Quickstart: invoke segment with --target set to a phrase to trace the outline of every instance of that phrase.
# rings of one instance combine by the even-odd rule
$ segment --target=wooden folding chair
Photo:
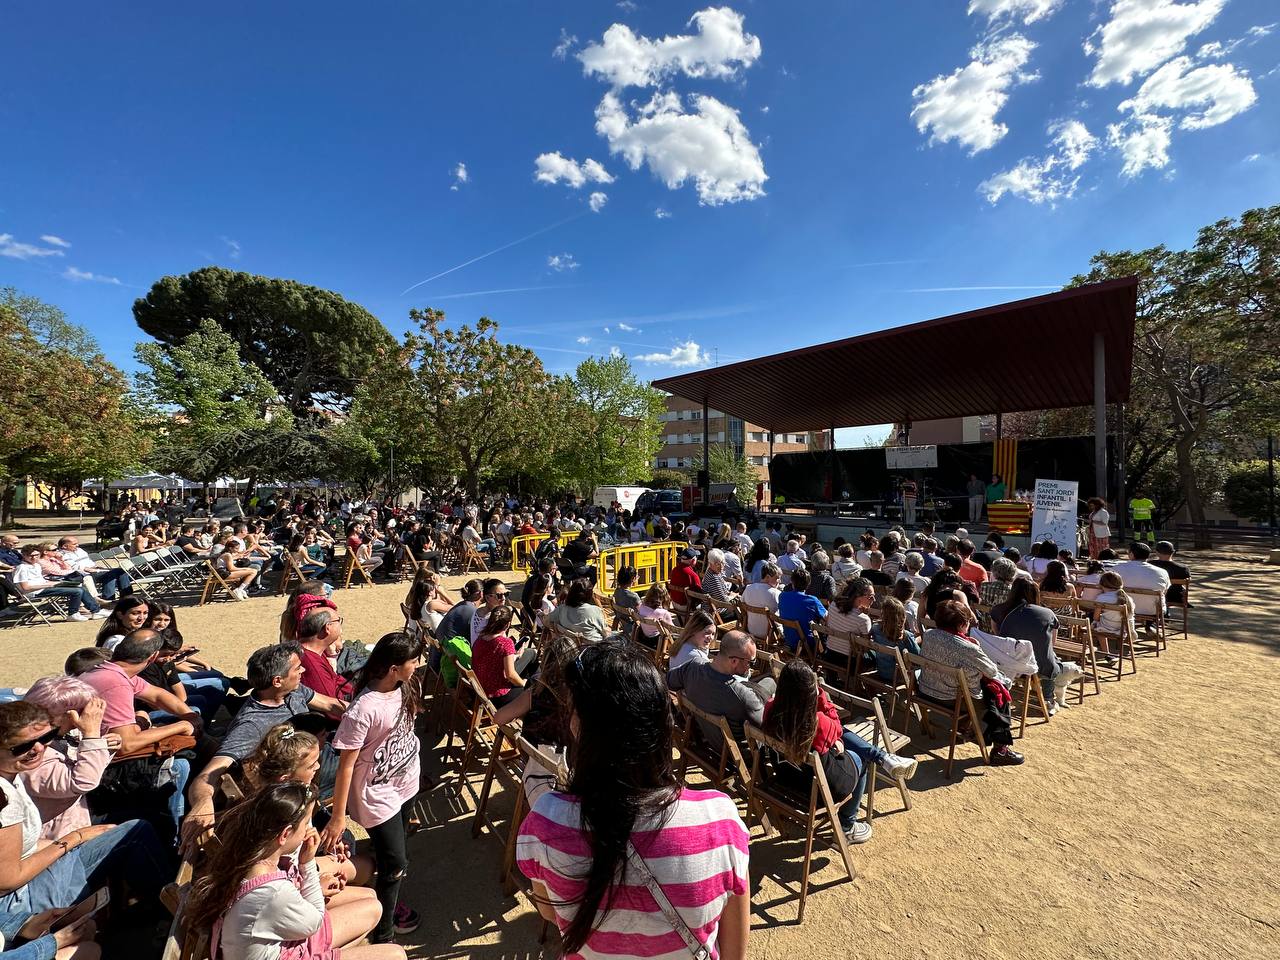
[[[782,639],[781,645],[778,652],[785,658],[796,657],[803,659],[816,669],[819,664],[817,654],[818,636],[814,634],[813,643],[806,643],[805,638],[805,632],[798,621],[780,617],[775,614],[771,614],[771,618],[778,628]],[[791,651],[786,644],[784,631],[789,628],[798,635],[798,643],[796,651]]]
[[[1136,636],[1133,622],[1129,617],[1129,607],[1124,603],[1111,603],[1095,600],[1090,604],[1095,614],[1093,636],[1095,642],[1104,641],[1108,649],[1105,654],[1114,658],[1117,681],[1123,678],[1126,653],[1133,674],[1137,674],[1136,651]],[[1115,633],[1098,628],[1098,616],[1107,611],[1114,613],[1122,625],[1120,633]],[[1113,644],[1118,644],[1119,651],[1112,650]]]
[[[459,574],[465,574],[475,570],[481,572],[490,572],[484,556],[477,551],[473,545],[463,540],[460,544],[460,561]]]
[[[918,655],[902,651],[901,656],[907,670],[906,679],[909,689],[909,701],[916,709],[922,732],[932,735],[927,716],[932,712],[945,716],[949,723],[949,749],[945,770],[947,778],[952,775],[954,757],[962,718],[967,716],[970,722],[971,734],[979,747],[984,764],[990,765],[990,758],[977,711],[969,691],[967,678],[962,668],[946,666]],[[923,672],[935,672],[952,676],[958,694],[950,705],[929,698],[921,693],[913,672],[916,668]]]
[[[902,658],[902,651],[899,647],[876,643],[868,638],[865,642],[870,652],[878,659],[885,656],[894,662],[894,675],[892,681],[886,681],[881,678],[877,669],[860,672],[857,677],[859,689],[871,692],[875,697],[888,697],[888,716],[891,721],[896,713],[896,707],[900,696],[906,706],[909,701],[909,688],[905,678],[907,669]],[[909,707],[903,712],[910,713]]]
[[[277,597],[284,594],[288,591],[290,583],[295,580],[300,585],[308,579],[290,553],[286,551],[281,555],[282,565],[282,570],[276,592]]]
[[[852,881],[855,875],[851,852],[838,818],[838,803],[832,795],[818,754],[811,749],[806,756],[791,756],[785,745],[753,725],[746,724],[745,734],[752,757],[749,786],[749,803],[804,828],[805,837],[800,896],[797,922],[802,922],[807,898],[814,840],[820,826],[829,826],[848,877]],[[807,766],[813,773],[807,797],[780,780],[777,772],[780,765],[786,763],[803,770]]]
[[[1037,701],[1037,705],[1046,723],[1051,719],[1048,704],[1044,695],[1043,686],[1038,673],[1019,675],[1015,680],[1011,693],[1014,702],[1019,704],[1020,720],[1017,737],[1022,738],[1025,733],[1025,728],[1031,703],[1031,694],[1034,692]]]
[[[499,879],[506,894],[514,894],[518,888],[518,873],[515,869],[516,851],[519,828],[530,808],[522,776],[515,789],[515,803],[510,828],[507,834]],[[531,743],[522,736],[517,736],[515,746],[525,758],[526,770],[529,763],[535,763],[550,775],[552,789],[564,791],[567,787],[570,772],[562,755],[551,753],[537,745]],[[549,929],[549,921],[542,917],[540,925],[539,943],[545,943]]]
[[[657,633],[655,637],[647,637],[641,629],[636,635],[637,641],[648,651],[648,641],[653,640],[655,645],[652,650],[653,661],[658,669],[665,674],[667,670],[669,661],[674,652],[672,648],[674,640],[670,626],[663,621],[647,617],[642,617],[637,620],[641,625],[656,629]]]
[[[161,895],[161,900],[173,911],[173,917],[162,954],[162,960],[210,960],[209,930],[195,929],[187,922],[186,909],[190,897],[195,866],[185,858],[180,865],[176,880],[167,886]]]
[[[844,631],[829,630],[824,624],[815,623],[812,628],[819,645],[823,648],[826,655],[816,657],[817,664],[823,675],[839,677],[844,690],[856,691],[856,680],[855,651],[852,636]],[[830,650],[829,641],[833,638],[848,644],[848,652],[841,663],[838,659],[841,654]]]
[[[208,573],[204,584],[199,605],[203,606],[220,594],[231,600],[237,599],[234,592],[235,588],[220,574],[214,560],[205,560]]]
[[[1167,629],[1177,628],[1172,631],[1186,640],[1189,635],[1189,614],[1190,610],[1189,593],[1191,582],[1190,578],[1183,579],[1170,579],[1171,587],[1180,587],[1181,599],[1172,603],[1169,608],[1170,614],[1175,608],[1180,612],[1178,618],[1169,618],[1166,613]]]
[[[1167,644],[1165,609],[1165,599],[1163,591],[1147,588],[1125,588],[1136,606],[1149,606],[1153,609],[1149,612],[1134,611],[1135,626],[1154,631],[1154,635],[1138,633],[1135,629],[1134,640],[1149,645],[1149,649],[1153,649],[1157,657]]]
[[[780,635],[773,613],[766,608],[753,606],[741,600],[739,606],[741,610],[743,629],[755,639],[757,646],[763,649],[774,650],[778,648],[781,642]],[[764,634],[759,633],[751,629],[750,615],[756,615],[764,620]]]
[[[677,725],[676,745],[679,755],[678,777],[687,783],[687,772],[690,762],[699,769],[715,787],[731,795],[735,794],[748,805],[749,815],[758,816],[769,830],[766,811],[758,805],[753,807],[749,789],[751,774],[741,748],[725,716],[708,713],[689,701],[683,692],[676,692],[675,696],[678,712],[684,723]],[[717,731],[721,746],[717,749],[707,734],[708,729]]]
[[[521,770],[523,766],[523,755],[516,746],[520,733],[519,724],[503,725],[495,723],[488,764],[482,786],[476,801],[476,811],[472,825],[472,836],[477,839],[486,828],[496,836],[500,833],[495,821],[488,816],[488,804],[495,779],[501,777],[506,785],[520,792],[521,788]],[[519,820],[513,819],[509,827],[511,832],[518,831]]]
[[[1076,682],[1080,685],[1077,689],[1077,703],[1083,703],[1085,695],[1085,685],[1091,678],[1096,695],[1101,692],[1096,655],[1093,638],[1091,621],[1084,617],[1067,615],[1058,613],[1059,629],[1053,640],[1054,651],[1062,658],[1076,661],[1083,672]]]
[[[871,744],[893,754],[902,754],[912,741],[907,734],[892,729],[887,722],[878,700],[855,696],[822,683],[823,688],[832,702],[842,714],[843,726]],[[877,765],[873,765],[868,781],[865,803],[869,823],[875,814],[874,804],[877,782],[881,780],[898,788],[906,811],[912,808],[911,796],[904,780],[889,778]]]
[[[373,586],[374,584],[369,573],[358,561],[356,552],[348,549],[345,554],[344,566],[342,576],[342,586],[349,589],[354,578],[362,579],[365,585]]]

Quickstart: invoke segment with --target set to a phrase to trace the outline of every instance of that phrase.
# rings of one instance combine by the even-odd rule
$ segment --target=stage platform
[[[840,537],[856,545],[861,534],[870,529],[878,537],[897,526],[903,527],[911,537],[920,530],[921,515],[917,514],[917,525],[907,525],[896,518],[864,513],[854,513],[848,504],[795,504],[783,509],[766,509],[757,514],[761,523],[776,521],[816,539],[829,548],[835,538]],[[973,524],[935,521],[935,537],[941,543],[959,527],[966,529],[970,538],[980,549],[990,529],[985,521]],[[1002,534],[1006,547],[1015,547],[1025,555],[1031,544],[1030,535]]]

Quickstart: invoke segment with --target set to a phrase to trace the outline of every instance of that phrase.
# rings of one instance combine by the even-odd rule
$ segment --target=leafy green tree
[[[400,351],[383,363],[358,392],[352,410],[352,422],[383,451],[394,443],[398,465],[417,478],[434,480],[425,487],[443,486],[454,476],[474,496],[488,480],[544,462],[556,449],[558,431],[547,427],[563,408],[564,394],[531,349],[498,341],[496,323],[483,316],[474,327],[445,328],[443,311],[413,309],[409,313],[419,330],[407,333]]]
[[[244,349],[244,359],[260,368],[293,415],[303,417],[316,405],[344,409],[358,384],[364,379],[380,352],[393,350],[396,343],[377,318],[363,308],[330,291],[288,280],[258,276],[211,266],[182,276],[165,276],[155,283],[145,297],[134,302],[133,313],[139,327],[166,347],[178,344],[200,329],[204,320],[211,320]]]
[[[661,446],[659,417],[665,409],[665,394],[638,381],[626,357],[585,359],[563,384],[566,395],[565,448],[559,452],[564,476],[578,493],[589,496],[596,486],[607,484],[637,484],[651,475],[653,460]]]
[[[223,474],[245,472],[260,475],[258,464],[264,452],[288,440],[294,419],[284,406],[276,404],[277,391],[254,363],[243,360],[237,342],[212,320],[205,320],[177,344],[139,343],[134,352],[143,369],[136,377],[138,396],[157,411],[157,430],[162,436],[156,455],[157,467],[207,484]]]
[[[690,482],[687,474],[679,470],[664,468],[659,468],[652,471],[652,476],[648,485],[653,489],[679,489]]]
[[[11,524],[14,484],[25,476],[53,487],[48,502],[57,509],[90,477],[116,478],[137,467],[148,452],[149,439],[141,429],[135,406],[130,402],[125,376],[102,356],[94,339],[83,329],[67,321],[61,310],[7,287],[0,291],[0,368],[6,372],[6,397],[0,408],[0,524]]]
[[[1280,505],[1280,484],[1269,484],[1268,465],[1266,460],[1249,460],[1234,465],[1224,482],[1223,490],[1228,509],[1233,513],[1261,523],[1270,522],[1271,496]]]
[[[708,445],[710,483],[731,483],[735,485],[738,498],[744,502],[754,499],[757,476],[755,469],[744,455],[728,444],[717,443]],[[702,458],[700,454],[693,458],[693,466],[689,474],[689,478],[696,478],[696,472],[702,468]]]

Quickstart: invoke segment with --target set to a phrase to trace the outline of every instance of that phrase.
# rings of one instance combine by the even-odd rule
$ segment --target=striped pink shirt
[[[719,791],[684,790],[669,811],[669,820],[657,830],[638,823],[632,833],[631,842],[652,871],[669,900],[699,940],[707,945],[715,958],[719,921],[729,896],[748,893],[748,833],[732,800]],[[589,866],[589,845],[580,825],[579,801],[571,795],[550,791],[540,796],[521,826],[516,848],[519,867],[529,879],[544,883],[553,902],[559,928],[565,931],[576,910]],[[581,951],[569,957],[587,960],[625,956],[657,960],[688,960],[689,952],[683,940],[665,919],[652,896],[632,870],[627,872],[624,884],[615,888],[611,909],[602,916],[597,914],[596,927]]]

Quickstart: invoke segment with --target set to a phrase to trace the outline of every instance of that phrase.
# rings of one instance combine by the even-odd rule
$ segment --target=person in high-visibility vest
[[[1155,536],[1153,520],[1153,512],[1156,504],[1144,493],[1142,496],[1132,498],[1129,503],[1129,507],[1135,530],[1135,539],[1140,540],[1146,539],[1154,544]]]

